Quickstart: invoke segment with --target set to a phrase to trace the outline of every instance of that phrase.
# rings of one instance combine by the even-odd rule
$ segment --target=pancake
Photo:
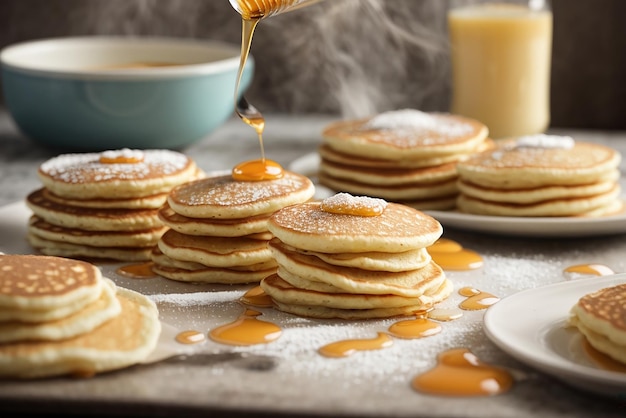
[[[159,209],[166,201],[167,197],[167,193],[158,193],[154,195],[148,196],[121,198],[92,198],[88,199],[68,198],[64,198],[56,195],[44,187],[42,192],[45,199],[52,201],[61,205],[90,208],[111,209]]]
[[[488,131],[487,127],[478,121],[456,115],[441,113],[428,113],[410,109],[386,112],[364,119],[335,122],[326,127],[322,134],[324,142],[334,150],[351,155],[356,155],[367,158],[397,160],[447,157],[447,156],[472,152],[485,141]]]
[[[128,261],[145,261],[150,259],[151,247],[99,247],[49,240],[33,234],[29,233],[26,238],[28,242],[33,248],[45,255],[90,260],[105,260]]]
[[[199,269],[189,270],[181,268],[155,264],[153,267],[153,271],[163,277],[173,280],[184,282],[211,283],[218,284],[237,284],[258,283],[264,278],[276,272],[276,266],[264,269],[257,269],[256,267],[250,270],[212,267],[206,267]]]
[[[614,173],[621,160],[621,156],[618,151],[604,145],[575,141],[570,137],[551,135],[534,135],[525,137],[500,141],[495,149],[481,153],[467,160],[458,163],[457,168],[461,179],[480,186],[501,189],[520,189],[547,186],[588,184],[614,177]]]
[[[74,312],[99,298],[102,291],[102,278],[100,270],[95,266],[86,262],[58,257],[54,257],[31,255],[0,255],[0,309],[5,310],[13,309],[15,313],[14,319],[21,320],[19,312],[40,311],[52,311],[56,309],[66,309],[73,306]]]
[[[422,203],[425,205],[431,202],[446,201],[452,201],[454,206],[454,200],[458,194],[457,180],[456,176],[450,179],[437,183],[416,183],[400,185],[389,185],[385,186],[370,184],[359,181],[334,177],[325,172],[322,165],[321,170],[318,174],[319,182],[333,190],[347,192],[353,194],[377,197],[398,203],[413,202],[416,207]]]
[[[400,204],[388,203],[383,213],[379,216],[366,217],[355,215],[337,215],[320,209],[320,202],[310,202],[284,208],[272,215],[268,223],[269,230],[284,243],[295,248],[326,253],[399,252],[431,246],[441,236],[443,229],[437,220],[419,211]]]
[[[626,364],[626,303],[626,283],[601,289],[595,292],[587,294],[580,298],[570,311],[570,324],[576,327],[587,339],[594,348],[620,362]]]
[[[110,279],[105,279],[102,292],[98,299],[72,314],[63,318],[35,323],[27,323],[18,321],[0,322],[0,343],[7,343],[19,341],[34,341],[39,340],[56,341],[74,337],[91,331],[118,315],[122,311],[118,300],[115,296],[115,285]]]
[[[620,198],[621,191],[619,166],[621,156],[619,152],[607,146],[577,141],[570,137],[539,134],[503,140],[492,150],[484,152],[457,164],[459,175],[458,185],[460,193],[457,200],[458,210],[469,213],[499,216],[602,216],[619,211],[622,206]]]
[[[94,153],[63,154],[48,160],[40,165],[38,172],[39,177],[45,187],[59,197],[72,199],[133,198],[169,192],[172,187],[195,178],[199,173],[194,161],[180,152],[168,150],[137,150],[121,149]]]
[[[163,226],[142,230],[106,231],[90,231],[79,229],[69,228],[53,225],[34,215],[29,219],[28,232],[47,240],[77,244],[95,247],[151,247],[155,245],[160,237],[166,232],[167,227]]]
[[[407,297],[418,297],[434,288],[438,288],[445,279],[443,271],[436,263],[432,262],[425,267],[420,269],[398,272],[371,271],[350,267],[333,266],[325,263],[316,257],[289,251],[277,240],[271,240],[270,246],[275,259],[281,267],[306,280],[326,283],[343,290],[348,293],[369,294],[389,294]]]
[[[419,297],[412,298],[389,294],[367,295],[352,293],[326,293],[294,287],[276,274],[266,277],[259,286],[274,300],[289,305],[298,305],[321,306],[328,308],[347,310],[357,309],[361,310],[387,308],[401,308],[406,307],[411,308],[414,312],[426,309],[449,295],[438,290],[435,297],[423,295]]]
[[[37,341],[0,344],[0,377],[35,378],[73,374],[87,376],[97,373],[120,369],[143,361],[155,349],[161,330],[157,307],[149,298],[139,293],[123,288],[117,288],[116,295],[122,310],[117,316],[91,331],[72,338],[56,341]]]
[[[231,219],[240,219],[248,217],[269,214],[285,206],[306,201],[313,197],[315,190],[313,183],[307,177],[294,173],[286,171],[283,177],[275,180],[253,181],[238,181],[233,179],[231,175],[211,177],[187,183],[173,189],[168,196],[168,204],[176,213],[190,218]]]
[[[228,237],[236,237],[267,232],[267,221],[270,215],[266,214],[255,216],[239,219],[190,218],[176,213],[167,203],[159,210],[158,215],[161,221],[170,228],[181,233],[191,235],[206,235]]]
[[[334,319],[357,320],[399,317],[406,316],[412,316],[425,310],[433,305],[426,304],[419,306],[386,307],[367,309],[351,309],[333,308],[319,304],[311,305],[302,305],[286,303],[273,299],[273,303],[278,310],[300,316],[319,319]],[[432,297],[432,303],[446,299],[451,294],[453,287],[450,281],[446,279],[438,290],[437,295]]]
[[[246,266],[271,261],[271,254],[266,241],[257,240],[244,237],[224,237],[196,236],[181,234],[173,230],[168,230],[161,238],[157,244],[162,253],[174,259],[194,262],[213,267],[223,267]]]
[[[26,203],[33,213],[51,224],[68,228],[81,229],[92,231],[115,231],[142,230],[164,226],[158,217],[158,209],[112,209],[86,208],[63,205],[50,200],[46,199],[43,193],[43,189],[39,189],[32,192],[27,196]]]

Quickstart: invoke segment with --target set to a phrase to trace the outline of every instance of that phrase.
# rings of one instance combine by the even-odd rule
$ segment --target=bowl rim
[[[187,78],[191,76],[204,76],[238,69],[240,61],[240,49],[238,45],[223,41],[208,39],[154,36],[94,35],[92,36],[61,37],[47,38],[18,42],[0,49],[0,65],[3,69],[7,69],[26,74],[39,76],[88,80],[136,80],[182,78]],[[224,51],[228,53],[229,57],[202,63],[191,63],[174,66],[144,68],[120,69],[78,68],[66,69],[47,68],[21,62],[18,55],[26,49],[40,49],[52,48],[56,45],[74,44],[78,47],[94,43],[101,45],[120,45],[124,47],[143,45],[180,45],[210,52],[219,51]],[[246,67],[254,66],[254,57],[250,54]]]

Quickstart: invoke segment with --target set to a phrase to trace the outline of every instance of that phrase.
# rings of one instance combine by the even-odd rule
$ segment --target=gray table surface
[[[136,367],[87,379],[60,378],[31,381],[0,381],[0,411],[67,415],[204,416],[277,416],[281,414],[307,416],[403,416],[511,417],[516,416],[574,417],[626,416],[626,389],[624,398],[608,398],[580,390],[518,362],[491,343],[482,330],[481,313],[464,319],[465,325],[451,325],[448,336],[402,342],[387,353],[383,350],[345,360],[320,360],[317,353],[297,351],[299,346],[319,346],[328,322],[296,322],[285,331],[297,337],[285,337],[291,348],[274,342],[271,349],[252,350],[248,354],[270,353],[277,363],[268,368],[247,366],[238,355],[247,350],[224,347],[215,356]],[[565,266],[582,263],[608,264],[615,272],[626,272],[626,235],[554,239],[512,237],[448,228],[444,225],[444,235],[483,255],[486,264],[477,272],[449,272],[456,286],[469,282],[504,297],[523,289],[564,280],[561,272]],[[444,398],[419,394],[409,388],[410,377],[434,365],[435,354],[450,346],[464,346],[476,353],[483,361],[516,369],[531,377],[517,383],[507,394],[483,398]],[[4,110],[0,112],[0,207],[22,201],[29,192],[41,186],[35,174],[38,164],[59,153],[36,144],[21,136]],[[320,140],[320,130],[334,117],[322,116],[267,115],[266,156],[286,166],[299,157],[314,152]],[[236,119],[231,119],[207,138],[184,150],[206,171],[231,169],[234,163],[259,157],[258,145],[252,131]],[[555,130],[558,134],[570,134],[577,139],[607,144],[626,154],[626,132],[606,132]],[[185,311],[184,306],[167,311],[173,321],[178,314],[181,323],[205,324],[192,315],[207,315],[197,305]],[[371,323],[343,323],[335,326],[347,332],[371,328]],[[0,242],[24,239],[14,235],[22,230],[3,227]],[[413,366],[399,366],[387,356],[420,360]],[[144,288],[151,295],[166,293],[170,287],[158,288],[160,281]],[[223,322],[234,309],[228,306],[216,320]],[[174,291],[184,294],[207,289],[195,288],[184,290],[174,286]],[[278,323],[283,317],[278,313],[266,316]],[[231,291],[216,289],[215,296]]]

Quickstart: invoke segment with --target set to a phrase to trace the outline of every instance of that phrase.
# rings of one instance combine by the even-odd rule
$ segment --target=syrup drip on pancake
[[[602,276],[606,276],[611,275],[615,273],[611,268],[605,265],[592,263],[588,264],[573,265],[568,267],[563,270],[564,275],[567,277],[575,275],[583,275]]]
[[[141,279],[146,278],[153,278],[157,276],[152,269],[154,262],[146,262],[144,263],[129,264],[120,267],[115,271],[119,274],[126,277]]]
[[[588,341],[585,337],[582,342],[583,350],[587,357],[591,359],[594,364],[603,369],[622,373],[626,373],[626,365],[619,362],[613,359],[607,355],[594,348]]]
[[[490,293],[484,292],[474,288],[470,287],[464,287],[459,290],[460,291],[457,293],[468,298],[459,304],[460,309],[469,310],[480,310],[485,309],[492,305],[496,303],[500,300],[499,298]]]
[[[483,264],[483,259],[478,253],[464,248],[457,242],[445,238],[441,238],[428,248],[428,252],[436,263],[446,270],[468,270],[480,268]]]
[[[264,290],[260,286],[256,286],[249,290],[240,298],[240,302],[247,305],[264,308],[265,307],[272,307],[272,300],[270,296],[266,294]]]
[[[280,337],[282,333],[282,329],[275,324],[257,319],[258,316],[262,315],[261,312],[249,309],[246,309],[244,313],[235,321],[218,327],[209,332],[209,336],[212,340],[222,344],[235,345],[251,345],[267,343],[274,341]]]
[[[201,343],[201,342],[205,341],[206,337],[204,333],[194,330],[186,330],[180,332],[176,335],[175,340],[179,343],[188,345]]]
[[[261,158],[258,160],[253,160],[241,163],[234,167],[232,171],[232,175],[235,180],[246,181],[256,181],[278,179],[284,175],[284,171],[279,164],[271,160],[265,159],[265,154],[263,140],[263,135],[265,124],[265,120],[259,112],[254,117],[237,112],[241,119],[255,130],[258,136],[261,153]],[[242,15],[242,40],[240,62],[236,80],[235,93],[235,104],[239,101],[241,79],[249,54],[254,32],[258,22],[276,7],[265,7],[266,5],[255,2],[251,2],[237,1]]]
[[[98,161],[103,164],[133,164],[140,163],[144,161],[144,156],[142,152],[138,150],[132,150],[126,148],[119,150],[106,151],[102,153]]]
[[[389,331],[393,336],[406,339],[411,339],[422,338],[434,335],[440,333],[443,328],[437,323],[428,319],[428,313],[425,312],[417,315],[415,319],[405,320],[400,321],[393,324],[389,327]]]
[[[363,216],[377,216],[381,215],[387,206],[387,202],[382,199],[363,196],[353,196],[347,193],[338,193],[323,200],[320,205],[321,210],[330,213]]]
[[[488,396],[500,394],[509,390],[514,385],[514,378],[508,371],[484,363],[476,356],[465,348],[458,348],[443,352],[438,357],[438,364],[432,369],[414,378],[411,385],[417,391],[434,395],[453,396]]]
[[[344,340],[328,344],[322,347],[318,351],[319,353],[327,357],[347,357],[359,351],[372,350],[376,350],[389,347],[393,344],[393,340],[386,334],[380,331],[374,339],[356,339]]]

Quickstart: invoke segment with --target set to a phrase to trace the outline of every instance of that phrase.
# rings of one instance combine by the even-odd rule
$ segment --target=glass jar
[[[544,0],[531,0],[527,2],[481,2],[469,6],[453,7],[448,11],[448,27],[451,50],[452,78],[452,95],[451,112],[479,120],[488,126],[491,137],[495,139],[540,133],[547,129],[550,119],[549,100],[553,18],[549,2]]]

